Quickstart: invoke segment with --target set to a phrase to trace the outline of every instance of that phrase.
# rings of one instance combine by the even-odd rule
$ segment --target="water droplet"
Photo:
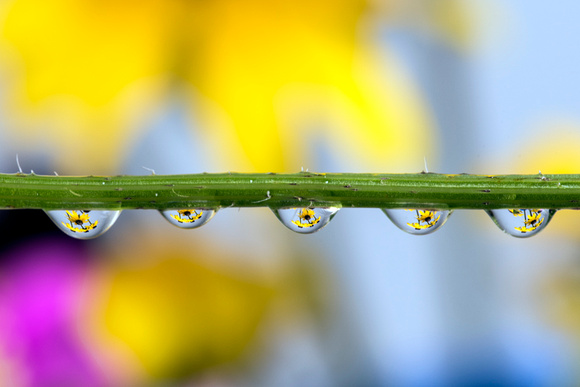
[[[103,234],[115,223],[121,212],[116,210],[52,210],[45,211],[54,223],[66,234],[78,239],[90,239],[95,238]]]
[[[276,215],[286,227],[295,232],[306,234],[313,233],[326,226],[339,210],[340,209],[335,207],[323,208],[314,208],[289,208],[273,210]]]
[[[444,210],[400,209],[383,209],[383,211],[392,222],[399,228],[404,231],[414,235],[424,235],[429,234],[440,228],[445,223],[452,211]]]
[[[207,223],[215,214],[215,210],[203,209],[183,209],[181,210],[166,210],[160,211],[164,218],[168,220],[171,224],[183,229],[190,229],[199,227]]]
[[[516,237],[523,238],[532,236],[538,233],[544,228],[546,227],[556,210],[540,209],[496,209],[492,210],[485,210],[494,222],[501,230],[510,235]]]

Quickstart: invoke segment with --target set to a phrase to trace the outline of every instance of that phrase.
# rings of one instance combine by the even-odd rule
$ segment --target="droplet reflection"
[[[432,233],[443,225],[446,221],[451,213],[451,211],[445,210],[397,209],[383,209],[383,211],[392,222],[399,228],[404,231],[414,235],[424,235]]]
[[[105,233],[115,222],[122,211],[110,210],[52,210],[45,211],[50,218],[65,234],[78,239],[90,239],[95,238]]]
[[[184,229],[191,229],[199,227],[209,222],[215,214],[215,210],[201,209],[182,209],[180,210],[166,210],[160,211],[163,216],[168,222],[177,227]]]
[[[339,208],[332,207],[326,208],[315,208],[306,207],[302,208],[291,208],[274,210],[275,214],[286,227],[295,232],[306,234],[313,233],[326,226],[339,210]]]
[[[523,238],[535,235],[545,228],[556,211],[554,210],[542,209],[495,209],[486,211],[493,221],[501,230],[514,237]]]

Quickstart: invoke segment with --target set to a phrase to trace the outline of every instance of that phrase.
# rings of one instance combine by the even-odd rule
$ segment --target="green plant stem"
[[[308,207],[411,208],[440,209],[543,208],[559,209],[580,207],[580,175],[451,175],[430,173],[410,174],[330,174],[303,172],[292,174],[244,174],[238,173],[130,176],[89,176],[85,177],[45,176],[30,174],[0,174],[0,208],[11,209],[35,208],[44,209],[166,209],[244,207]]]

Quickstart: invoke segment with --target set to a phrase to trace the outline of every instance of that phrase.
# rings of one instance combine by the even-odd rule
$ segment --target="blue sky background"
[[[494,33],[492,25],[485,26],[493,40],[479,51],[473,63],[475,84],[479,99],[479,107],[483,130],[478,137],[486,154],[515,152],[513,144],[521,143],[530,144],[526,139],[531,137],[539,141],[548,139],[551,132],[543,132],[540,127],[554,121],[569,122],[579,128],[580,86],[580,52],[577,39],[580,34],[580,26],[577,20],[580,4],[573,1],[544,2],[511,0],[503,2],[499,5],[507,16],[499,18],[499,29],[507,34]]]

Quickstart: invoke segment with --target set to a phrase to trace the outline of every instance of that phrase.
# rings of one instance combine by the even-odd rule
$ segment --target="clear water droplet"
[[[316,232],[328,224],[338,211],[340,209],[335,207],[323,208],[317,208],[306,207],[302,208],[290,208],[273,210],[276,215],[287,228],[298,233],[308,234]]]
[[[164,218],[167,220],[173,225],[183,229],[191,229],[199,227],[207,223],[215,214],[215,210],[203,209],[182,209],[180,210],[166,210],[160,211]]]
[[[51,219],[65,234],[78,239],[90,239],[95,238],[103,234],[115,223],[121,212],[117,210],[51,210],[46,212]]]
[[[440,228],[445,223],[452,211],[445,210],[409,209],[382,209],[389,219],[399,228],[404,231],[414,235],[424,235],[429,234]]]
[[[547,226],[556,210],[540,209],[495,209],[493,210],[485,210],[497,226],[506,233],[514,237],[523,238],[532,236],[538,233]]]

